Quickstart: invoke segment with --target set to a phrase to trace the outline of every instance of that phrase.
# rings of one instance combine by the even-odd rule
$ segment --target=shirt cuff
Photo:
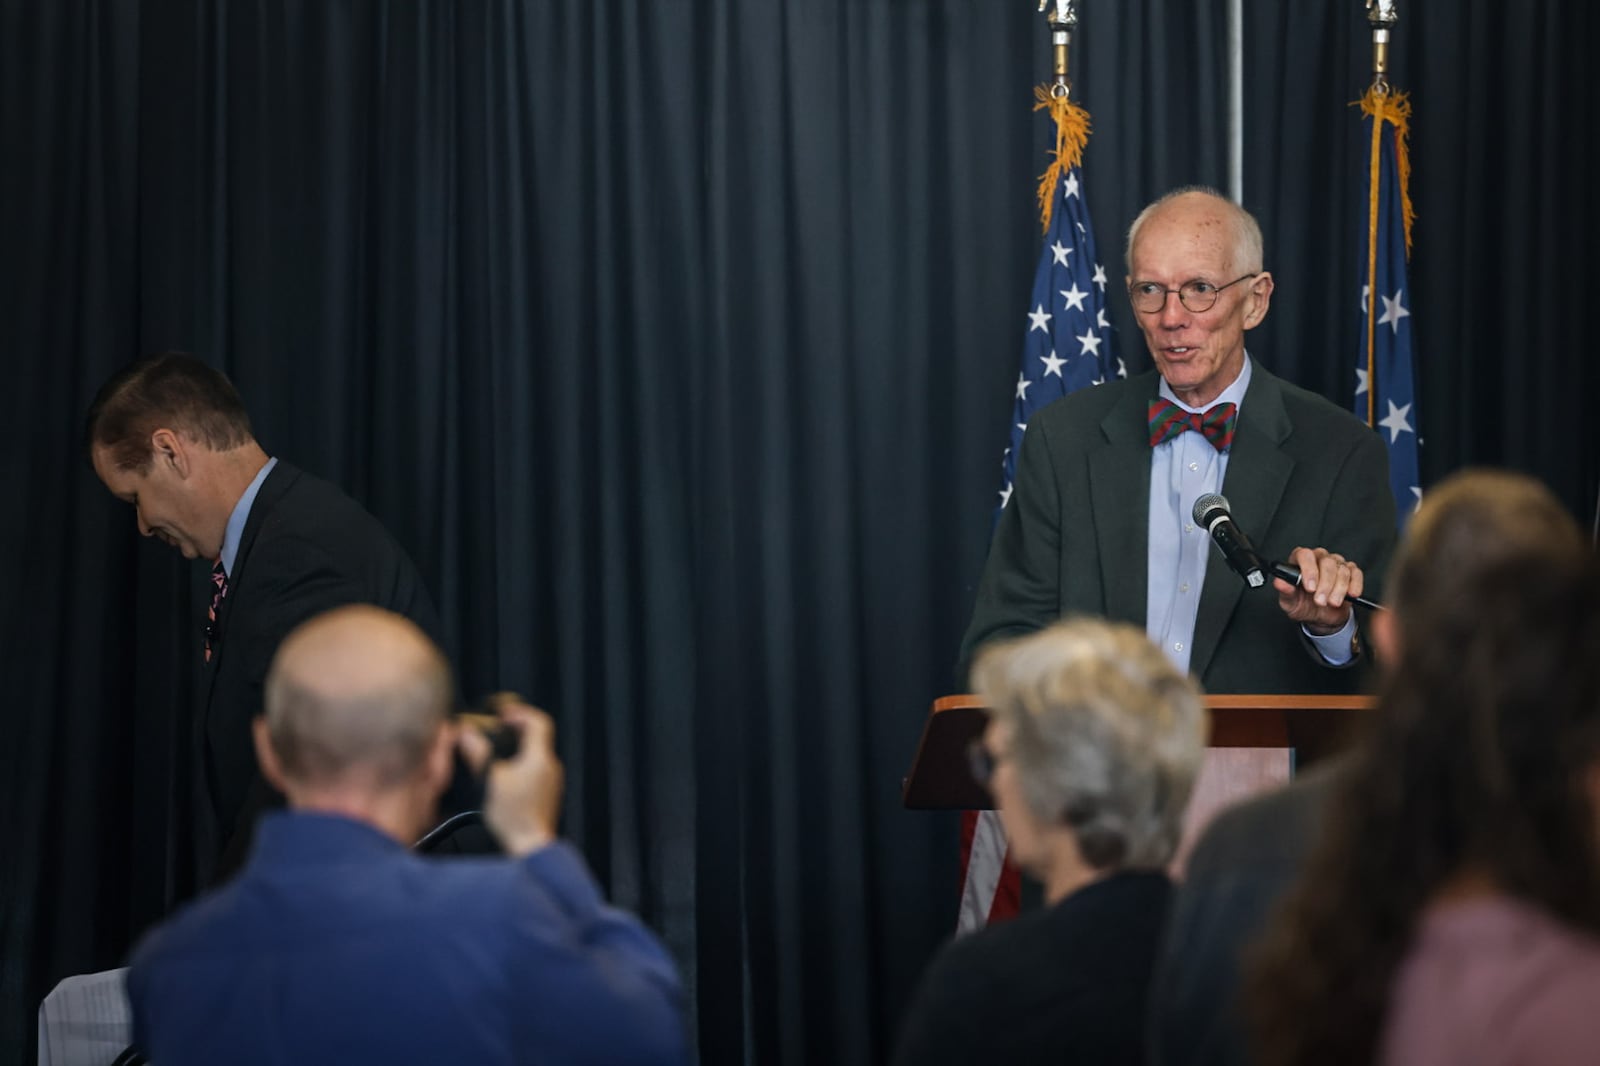
[[[1353,607],[1343,627],[1331,634],[1325,635],[1312,634],[1302,625],[1302,632],[1325,662],[1333,666],[1344,666],[1353,661],[1357,654],[1356,636],[1357,628]]]

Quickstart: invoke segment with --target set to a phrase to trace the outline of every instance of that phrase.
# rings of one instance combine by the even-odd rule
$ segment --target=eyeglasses
[[[974,781],[985,789],[989,788],[998,760],[988,749],[981,737],[970,741],[965,749],[971,775]]]
[[[1252,272],[1223,285],[1217,286],[1203,279],[1192,279],[1176,289],[1170,289],[1150,281],[1135,282],[1128,287],[1129,297],[1134,309],[1142,313],[1157,313],[1164,309],[1168,294],[1177,293],[1182,306],[1192,313],[1202,313],[1211,309],[1216,303],[1222,291],[1245,280],[1256,276],[1261,272]]]

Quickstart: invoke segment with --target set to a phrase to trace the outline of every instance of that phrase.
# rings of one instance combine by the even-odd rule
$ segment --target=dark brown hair
[[[1579,526],[1547,490],[1527,477],[1479,471],[1455,475],[1430,493],[1408,532],[1386,590],[1400,638],[1399,662],[1389,665],[1369,734],[1329,811],[1327,827],[1297,885],[1270,924],[1247,970],[1246,1001],[1261,1066],[1307,1066],[1373,1062],[1380,1051],[1392,985],[1422,911],[1452,878],[1467,871],[1577,927],[1600,932],[1600,849],[1584,776],[1600,755],[1600,570]]]
[[[91,454],[96,446],[107,448],[117,469],[142,471],[151,461],[150,435],[160,428],[170,428],[217,451],[229,450],[252,440],[251,424],[242,400],[226,376],[192,356],[181,352],[167,352],[135,360],[111,377],[97,392],[85,419],[84,445]]]

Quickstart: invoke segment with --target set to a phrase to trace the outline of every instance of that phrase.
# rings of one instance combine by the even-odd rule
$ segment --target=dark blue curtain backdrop
[[[1047,31],[1031,0],[555,0],[394,3],[0,0],[0,354],[6,371],[0,634],[4,856],[0,876],[0,1060],[30,1063],[35,1008],[61,976],[118,965],[136,936],[193,889],[181,850],[186,736],[204,571],[135,536],[132,515],[97,484],[78,447],[82,412],[99,381],[138,353],[190,349],[234,376],[268,450],[348,487],[415,555],[442,607],[465,692],[516,688],[554,711],[569,775],[566,826],[614,897],[661,931],[690,980],[698,1051],[706,1063],[871,1063],[885,1058],[913,981],[955,919],[956,819],[901,810],[897,792],[930,699],[946,692],[989,531],[1039,236],[1032,192],[1049,139],[1030,92],[1048,73]],[[1393,79],[1415,99],[1413,280],[1425,476],[1486,462],[1538,473],[1587,521],[1600,463],[1582,411],[1600,379],[1586,326],[1596,221],[1581,156],[1594,139],[1589,0],[1549,0],[1512,13],[1492,0],[1402,0]],[[1245,0],[1245,200],[1263,221],[1278,293],[1251,351],[1273,370],[1344,402],[1354,382],[1356,111],[1369,57],[1362,5]],[[1226,30],[1220,3],[1084,1],[1073,60],[1078,96],[1094,116],[1086,186],[1109,275],[1122,278],[1121,234],[1140,204],[1176,183],[1225,183]],[[1114,302],[1122,353],[1133,370],[1149,365],[1122,301]]]

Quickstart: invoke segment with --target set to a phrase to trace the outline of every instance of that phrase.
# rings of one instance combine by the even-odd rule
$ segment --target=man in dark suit
[[[163,540],[189,558],[212,562],[212,601],[203,642],[194,652],[203,661],[202,702],[198,721],[201,801],[196,829],[202,884],[224,878],[243,861],[257,814],[279,800],[258,774],[251,743],[250,722],[261,712],[263,680],[280,641],[295,625],[331,607],[370,602],[411,618],[436,641],[441,631],[434,607],[411,559],[375,518],[335,487],[267,455],[254,438],[246,409],[227,377],[188,354],[168,353],[136,360],[104,383],[87,415],[86,442],[95,471],[111,492],[134,506],[140,533]]]
[[[1180,668],[1188,670],[1211,692],[1288,693],[1352,691],[1361,683],[1355,672],[1339,670],[1361,658],[1361,641],[1350,599],[1381,577],[1393,546],[1395,518],[1382,439],[1351,414],[1270,374],[1246,355],[1243,337],[1267,315],[1274,279],[1263,267],[1261,230],[1245,210],[1211,190],[1181,189],[1149,205],[1129,229],[1127,288],[1156,371],[1070,394],[1033,416],[1021,449],[1013,493],[997,527],[960,658],[964,665],[985,641],[1041,628],[1065,613],[1089,613],[1140,625]],[[1191,516],[1196,499],[1213,492],[1226,496],[1236,521],[1267,560],[1286,560],[1304,575],[1298,586],[1274,578],[1276,597],[1252,590],[1214,555],[1209,535]]]

